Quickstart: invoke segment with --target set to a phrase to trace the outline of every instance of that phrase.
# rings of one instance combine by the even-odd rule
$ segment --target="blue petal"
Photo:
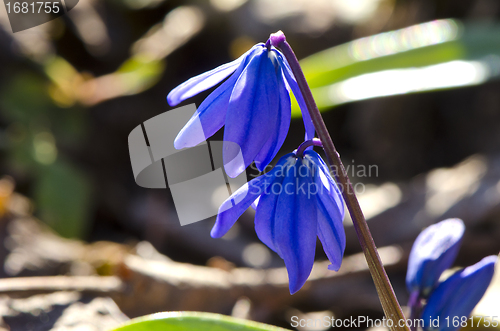
[[[299,87],[291,69],[288,63],[284,57],[280,52],[276,50],[277,56],[281,66],[283,69],[284,76],[288,83],[298,103],[301,110],[306,133],[305,136],[305,140],[309,140],[314,138],[315,134],[315,128],[306,105],[306,104]]]
[[[174,148],[179,149],[193,147],[204,141],[209,137],[216,133],[224,124],[229,101],[234,85],[242,72],[255,54],[259,52],[259,48],[252,48],[249,52],[247,56],[240,62],[238,67],[232,76],[217,88],[203,101],[198,109],[185,126],[181,129],[174,142]]]
[[[298,159],[294,167],[298,176],[293,176],[287,175],[283,183],[282,192],[279,196],[276,207],[277,212],[275,215],[275,247],[284,260],[288,272],[290,292],[292,294],[298,291],[306,281],[313,267],[315,254],[317,231],[317,210],[314,197],[308,194],[307,190],[312,181],[309,176],[300,176],[300,166],[303,166],[301,159]]]
[[[167,96],[167,100],[170,106],[175,106],[181,102],[195,95],[216,85],[236,70],[236,69],[245,58],[258,47],[262,48],[264,44],[258,44],[237,59],[214,69],[194,77],[190,79],[173,89]]]
[[[278,253],[275,247],[275,235],[274,220],[276,212],[276,206],[279,195],[272,192],[281,189],[285,177],[286,171],[283,171],[286,167],[295,162],[295,156],[293,153],[289,153],[280,159],[272,171],[263,176],[272,176],[272,182],[268,187],[266,191],[261,195],[255,217],[255,228],[257,235],[261,241],[274,251]]]
[[[314,150],[309,150],[304,153],[304,161],[311,162],[314,169],[314,178],[317,189],[318,213],[318,236],[323,246],[325,253],[332,264],[328,268],[337,272],[341,265],[346,243],[345,231],[343,227],[344,212],[345,214],[344,203],[341,194],[335,182],[329,173],[327,166],[319,155]]]
[[[454,327],[452,321],[455,319],[461,320],[465,315],[466,319],[483,296],[491,281],[494,273],[495,264],[497,260],[497,256],[489,256],[474,265],[457,272],[440,284],[432,293],[428,300],[422,315],[424,322],[424,330],[429,331],[433,330],[446,331],[456,331],[460,326]],[[440,326],[436,328],[430,326],[430,321],[439,318]],[[445,320],[449,316],[449,323]]]
[[[262,172],[268,164],[272,161],[285,141],[289,129],[291,118],[291,105],[290,98],[286,83],[283,79],[282,68],[278,71],[279,76],[277,77],[279,92],[279,105],[278,118],[280,119],[276,128],[271,131],[272,135],[266,142],[259,153],[257,155],[254,160],[257,167]]]
[[[233,178],[237,176],[250,165],[276,127],[277,123],[277,113],[279,108],[278,84],[274,66],[268,56],[268,52],[265,47],[261,53],[254,56],[237,81],[231,95],[225,122],[224,141],[233,142],[240,146],[243,157],[243,163],[231,162],[235,157],[224,147],[223,156],[226,173]]]
[[[427,296],[437,283],[442,272],[452,266],[458,252],[465,227],[463,223],[460,219],[449,219],[433,225],[424,230],[417,238],[413,246],[409,257],[406,281],[407,287],[410,293],[414,291],[420,291],[423,296]]]
[[[343,225],[344,215],[344,201],[335,182],[328,172],[326,165],[321,157],[314,150],[309,150],[304,153],[304,159],[313,164],[314,168],[314,180],[317,188],[318,212],[318,236],[325,252],[332,264],[327,269],[338,271],[342,262],[342,258],[344,254],[346,242],[345,233]]]
[[[318,195],[318,204],[319,208],[318,217],[318,236],[323,246],[323,248],[331,264],[328,269],[338,271],[341,265],[346,243],[345,231],[343,225],[343,220],[344,208],[343,204],[338,205],[336,200],[331,197],[329,192],[324,186],[320,177],[316,176],[315,181],[316,185],[320,187]]]
[[[248,208],[256,198],[260,196],[270,183],[270,178],[266,176],[259,176],[244,185],[235,192],[227,199],[223,203],[220,207],[215,224],[211,231],[211,236],[214,238],[222,237],[234,224],[237,220]]]
[[[331,270],[338,271],[340,268],[346,245],[346,238],[341,216],[338,209],[334,208],[332,205],[327,206],[321,203],[319,204],[318,221],[318,236],[322,244],[324,250],[331,264],[327,268]]]

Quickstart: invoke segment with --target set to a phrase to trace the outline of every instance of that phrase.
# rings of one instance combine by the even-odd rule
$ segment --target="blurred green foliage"
[[[0,96],[0,101],[4,118],[10,123],[6,130],[7,144],[7,161],[10,167],[16,171],[18,176],[31,179],[33,183],[33,190],[36,209],[41,218],[62,235],[68,237],[83,237],[88,229],[91,187],[89,179],[77,166],[64,158],[59,152],[60,147],[71,148],[78,144],[85,131],[85,118],[79,108],[75,107],[68,109],[57,107],[47,93],[48,80],[41,75],[26,71],[18,74],[2,92]]]
[[[88,177],[71,164],[63,161],[57,161],[49,166],[43,167],[39,169],[40,173],[37,179],[35,186],[34,198],[40,209],[40,217],[60,234],[67,237],[82,237],[87,234],[89,217],[91,187]]]

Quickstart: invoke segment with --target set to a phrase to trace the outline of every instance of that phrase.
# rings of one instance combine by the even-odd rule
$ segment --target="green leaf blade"
[[[500,75],[500,25],[464,23],[448,19],[425,23],[360,39],[322,51],[302,60],[301,65],[318,107],[323,111],[344,103],[373,98],[399,94],[422,92],[480,84],[490,80],[497,79]],[[354,83],[358,84],[360,93],[348,93],[343,95],[346,86],[350,84],[350,92]],[[298,105],[292,101],[292,117],[297,117],[301,115]],[[454,68],[465,68],[464,76],[460,78]],[[449,75],[450,80],[441,79],[443,75]],[[417,76],[418,82],[414,83]]]
[[[241,331],[286,331],[286,329],[281,328],[261,323],[239,319],[219,314],[196,312],[163,312],[134,319],[125,325],[117,328],[112,331],[189,331],[193,330],[214,331],[232,331],[236,330]]]

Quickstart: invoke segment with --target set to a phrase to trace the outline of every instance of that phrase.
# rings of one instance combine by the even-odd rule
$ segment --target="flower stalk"
[[[296,153],[297,157],[302,157],[306,149],[312,146],[323,147],[321,140],[317,138],[313,138],[313,139],[303,142],[297,149]]]
[[[280,50],[286,58],[295,77],[304,99],[309,113],[320,140],[321,140],[328,164],[334,171],[334,175],[338,183],[342,188],[342,194],[352,219],[357,236],[365,256],[371,275],[373,279],[385,314],[387,318],[392,320],[392,325],[391,330],[409,330],[405,322],[402,327],[398,322],[406,320],[402,311],[381,260],[353,188],[326,126],[320,113],[298,61],[292,49],[288,43],[283,33],[280,31],[271,35],[270,40],[272,45]]]

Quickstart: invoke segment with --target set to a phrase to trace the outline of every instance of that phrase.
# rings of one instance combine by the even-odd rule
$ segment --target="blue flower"
[[[291,88],[301,108],[306,109],[303,98],[294,76],[284,56],[268,42],[267,44],[259,43],[238,59],[188,80],[171,91],[166,98],[172,107],[197,94],[214,86],[230,76],[204,100],[193,116],[176,137],[174,145],[177,149],[195,146],[214,134],[225,124],[224,140],[236,143],[241,149],[241,156],[237,158],[239,151],[224,147],[223,158],[226,172],[231,177],[235,177],[241,173],[254,161],[261,172],[271,162],[284,142],[289,128],[291,116],[291,106],[289,92]],[[308,114],[305,110],[303,117],[306,129],[306,139],[312,139],[314,135],[314,127]]]
[[[422,315],[424,322],[424,331],[431,331],[437,330],[441,331],[454,331],[458,329],[463,321],[468,317],[476,305],[483,296],[491,281],[494,273],[495,264],[497,260],[497,256],[488,256],[476,264],[455,273],[439,285],[431,295],[428,300]],[[436,320],[439,317],[439,327],[430,326],[432,320]],[[458,325],[453,322],[458,320]]]
[[[418,236],[413,246],[409,257],[406,284],[410,293],[415,292],[419,292],[419,297],[426,297],[436,285],[442,272],[452,266],[457,255],[465,228],[463,222],[459,219],[448,219],[428,227]]]
[[[255,228],[259,239],[280,256],[284,261],[288,272],[290,293],[296,293],[306,281],[313,267],[317,237],[318,236],[331,263],[329,269],[337,271],[340,267],[345,247],[345,233],[343,228],[344,206],[340,191],[320,156],[312,150],[306,150],[302,157],[292,153],[283,156],[271,171],[252,180],[237,191],[221,205],[217,219],[211,233],[212,237],[222,237],[250,205],[259,197],[255,217]]]

